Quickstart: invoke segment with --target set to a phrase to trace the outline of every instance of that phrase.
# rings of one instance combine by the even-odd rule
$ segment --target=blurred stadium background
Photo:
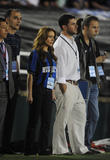
[[[102,86],[100,89],[99,101],[100,117],[96,132],[94,138],[96,140],[106,138],[110,138],[110,123],[109,125],[110,117],[110,11],[106,11],[84,10],[71,9],[63,8],[57,8],[51,7],[47,8],[39,7],[21,7],[19,6],[20,9],[22,14],[22,22],[21,27],[18,33],[21,37],[22,41],[21,48],[20,56],[18,57],[20,65],[20,72],[19,89],[19,93],[18,100],[15,117],[12,139],[12,143],[18,143],[18,148],[24,140],[26,127],[28,119],[28,105],[26,101],[26,91],[27,65],[28,55],[30,54],[32,46],[33,41],[36,36],[38,29],[43,26],[50,26],[54,28],[57,32],[58,36],[60,32],[60,29],[57,22],[60,15],[64,13],[70,13],[76,16],[76,17],[80,17],[84,18],[87,15],[93,15],[97,16],[100,20],[100,33],[97,37],[96,39],[99,44],[101,54],[104,54],[104,50],[108,52],[108,57],[106,61],[103,64],[105,75],[102,79]],[[0,6],[0,16],[4,16],[5,12],[10,8],[15,7],[13,6]]]

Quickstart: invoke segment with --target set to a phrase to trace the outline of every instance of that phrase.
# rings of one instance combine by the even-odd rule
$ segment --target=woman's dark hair
[[[78,18],[76,23],[77,25],[77,34],[81,33],[82,31],[82,26],[83,18]]]
[[[70,19],[75,19],[75,16],[67,14],[65,14],[61,16],[58,21],[60,28],[62,29],[63,24],[64,25],[68,25]]]
[[[43,55],[43,59],[47,58],[44,56],[46,55],[41,53],[44,53],[43,49],[45,45],[45,41],[46,41],[48,37],[48,33],[51,31],[53,31],[56,37],[56,32],[53,28],[47,27],[43,27],[39,29],[37,36],[34,40],[33,47],[32,49],[36,49],[38,52],[38,54],[39,52],[42,57]],[[54,54],[54,49],[52,45],[50,48],[49,46],[49,50],[51,54],[53,59],[56,61],[57,61],[57,59],[55,55]]]

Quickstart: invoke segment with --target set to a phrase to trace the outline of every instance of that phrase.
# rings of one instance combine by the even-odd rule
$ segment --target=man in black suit
[[[13,127],[14,120],[16,107],[18,95],[19,83],[19,68],[18,64],[17,57],[18,56],[20,52],[21,40],[20,36],[16,33],[19,29],[21,24],[22,17],[20,11],[17,9],[10,9],[6,12],[5,17],[6,22],[8,25],[8,32],[7,36],[4,41],[5,41],[6,44],[10,45],[12,52],[12,76],[13,76],[15,92],[13,97],[11,101],[8,104],[6,113],[5,122],[5,126],[4,133],[3,142],[5,153],[13,153],[12,149],[11,148],[11,139]]]
[[[5,116],[8,102],[9,102],[9,98],[10,99],[13,97],[14,93],[14,84],[12,76],[12,70],[11,49],[4,41],[4,38],[6,38],[8,31],[7,27],[8,27],[4,18],[0,18],[0,152],[2,152],[3,146],[2,141],[3,137],[4,123]]]

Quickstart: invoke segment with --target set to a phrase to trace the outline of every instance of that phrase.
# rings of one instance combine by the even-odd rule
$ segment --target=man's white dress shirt
[[[57,63],[56,78],[58,83],[66,83],[66,80],[72,80],[76,81],[80,79],[80,75],[79,62],[79,54],[76,43],[75,44],[74,38],[70,39],[65,36],[62,34],[61,34],[56,41],[54,45],[55,52],[55,56],[56,55],[58,59]]]

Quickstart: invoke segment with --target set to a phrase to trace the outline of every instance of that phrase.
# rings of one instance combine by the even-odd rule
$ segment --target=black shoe
[[[90,148],[90,151],[94,154],[100,154],[101,152],[92,148]]]
[[[3,154],[16,154],[16,153],[13,149],[9,148],[3,148],[2,153]]]
[[[103,148],[105,151],[106,152],[110,152],[110,145],[104,145]]]
[[[24,152],[25,157],[26,156],[31,155],[36,155],[36,152],[31,152],[33,151],[29,152]]]
[[[0,148],[0,155],[5,154],[3,152],[3,148],[1,146]]]
[[[52,154],[51,150],[47,148],[48,149],[42,150],[38,153],[40,154],[38,155],[52,155]]]
[[[95,154],[91,151],[87,151],[87,152],[82,155],[91,155]]]

